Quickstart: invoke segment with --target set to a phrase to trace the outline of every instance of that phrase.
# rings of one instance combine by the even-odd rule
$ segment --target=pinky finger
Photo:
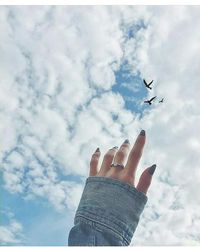
[[[136,186],[137,190],[138,190],[142,192],[146,195],[146,194],[151,183],[153,174],[156,168],[156,164],[155,164],[150,167],[146,168],[143,172],[139,180],[137,187]]]
[[[100,151],[98,147],[95,152],[92,156],[90,163],[90,169],[89,176],[95,176],[97,174],[98,168],[98,164],[100,155]]]

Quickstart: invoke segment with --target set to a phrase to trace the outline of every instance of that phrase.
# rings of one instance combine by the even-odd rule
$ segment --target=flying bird
[[[159,102],[159,103],[163,103],[164,98],[162,98]]]
[[[157,97],[155,96],[153,97],[149,100],[144,101],[144,103],[149,103],[147,104],[151,105],[151,102]]]
[[[146,88],[153,89],[149,86],[153,83],[153,79],[150,83],[147,84],[146,80],[144,79],[143,78],[144,85],[145,83]]]

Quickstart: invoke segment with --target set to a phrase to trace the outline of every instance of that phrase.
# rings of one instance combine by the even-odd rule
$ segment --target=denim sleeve
[[[147,202],[147,196],[132,186],[116,179],[105,177],[87,177],[85,185],[74,219],[74,224],[69,233],[68,242],[68,246],[128,246],[130,243],[139,221],[140,216]]]

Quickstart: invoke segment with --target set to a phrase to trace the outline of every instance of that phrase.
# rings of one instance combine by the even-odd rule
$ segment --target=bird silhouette
[[[147,104],[151,105],[151,102],[157,97],[155,96],[153,97],[149,100],[144,101],[144,103],[149,103]]]
[[[159,102],[159,103],[163,103],[164,98],[162,98]]]
[[[146,88],[153,89],[149,86],[153,83],[153,79],[150,83],[147,84],[146,80],[144,79],[143,78],[144,85],[145,83]]]

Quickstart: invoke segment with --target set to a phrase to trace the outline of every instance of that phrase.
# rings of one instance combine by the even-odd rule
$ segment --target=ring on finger
[[[119,164],[113,163],[112,162],[111,167],[119,167],[123,168],[126,167],[122,164]]]

